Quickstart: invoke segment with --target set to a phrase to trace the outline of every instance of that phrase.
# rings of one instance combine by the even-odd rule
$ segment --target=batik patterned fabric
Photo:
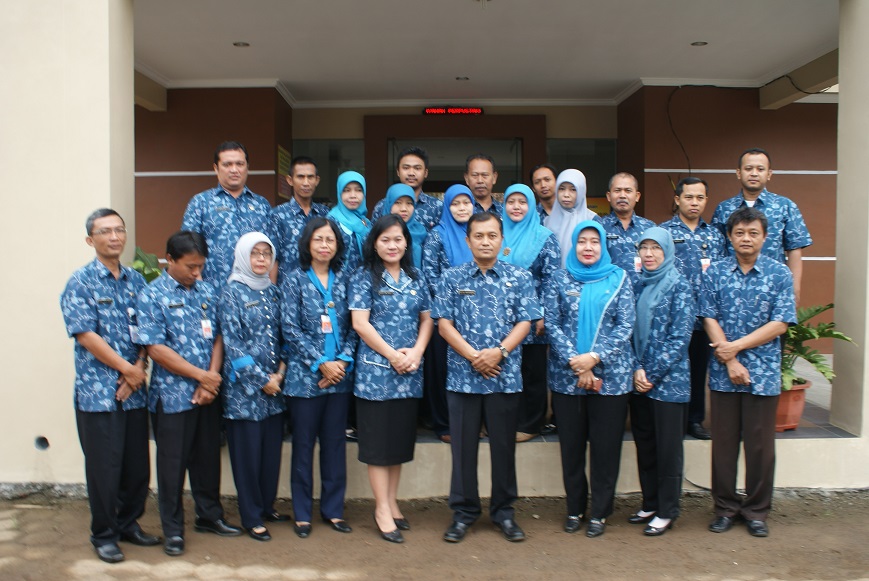
[[[704,277],[699,307],[699,317],[716,319],[723,330],[728,341],[733,341],[754,331],[771,321],[776,321],[793,324],[797,321],[792,277],[788,268],[770,257],[760,255],[752,269],[744,274],[735,257],[729,257],[711,266]],[[730,381],[725,364],[719,363],[712,355],[709,366],[709,386],[711,390],[725,392],[745,392],[763,396],[774,396],[779,394],[781,389],[781,340],[777,338],[762,345],[739,353],[736,359],[749,370],[751,385],[735,385]]]
[[[182,221],[182,229],[197,232],[205,238],[209,252],[208,259],[202,273],[202,278],[219,289],[226,283],[233,266],[235,245],[241,236],[249,232],[262,232],[271,237],[270,222],[271,207],[267,200],[245,187],[241,195],[236,199],[220,186],[196,194],[189,202]]]
[[[429,231],[440,222],[444,202],[421,191],[415,204],[415,215],[417,220]],[[384,200],[381,200],[376,203],[371,215],[371,221],[373,222],[384,215]]]
[[[551,276],[560,268],[561,263],[560,244],[553,233],[546,241],[540,253],[528,270],[531,273],[534,284],[535,294],[540,305],[543,305],[543,284],[545,280]],[[549,339],[545,333],[538,336],[535,331],[536,325],[532,325],[531,331],[522,344],[549,344]]]
[[[189,289],[174,280],[168,273],[164,273],[139,293],[137,303],[140,342],[144,345],[165,345],[173,350],[189,363],[201,369],[208,369],[211,361],[215,338],[221,333],[217,316],[217,295],[214,287],[207,282],[198,281]],[[172,373],[154,362],[149,391],[149,410],[156,413],[158,401],[162,403],[164,414],[178,413],[198,407],[190,401],[198,384],[197,380]]]
[[[375,290],[369,270],[359,269],[352,278],[349,306],[350,310],[369,311],[369,321],[384,341],[394,349],[414,346],[418,338],[420,313],[430,311],[428,290],[421,273],[416,272],[417,280],[411,279],[402,269],[397,282],[384,270],[380,286]],[[356,379],[354,393],[359,398],[377,401],[406,398],[421,398],[423,394],[422,381],[422,364],[416,371],[399,375],[387,359],[360,340],[356,356]]]
[[[272,209],[270,219],[271,234],[269,234],[277,249],[278,259],[278,282],[282,283],[285,277],[293,270],[299,267],[299,252],[298,243],[305,225],[314,217],[327,217],[330,208],[322,204],[313,203],[310,212],[306,215],[295,199],[292,199]]]
[[[638,255],[637,249],[642,233],[649,228],[654,227],[655,223],[647,219],[634,214],[627,229],[625,229],[615,212],[611,213],[605,216],[601,217],[600,221],[606,232],[606,244],[613,263],[623,269],[628,274],[632,287],[635,292],[638,279],[638,273],[635,267],[635,259]]]
[[[432,314],[432,318],[450,320],[465,340],[476,350],[496,348],[518,322],[542,319],[542,310],[534,291],[533,279],[527,270],[498,261],[484,274],[474,262],[452,268],[443,273],[439,282]],[[474,394],[501,393],[516,393],[522,391],[521,370],[521,350],[517,349],[501,363],[501,372],[495,378],[487,379],[473,369],[470,363],[450,348],[448,352],[447,390],[455,392]]]
[[[137,335],[136,296],[146,285],[144,278],[137,272],[130,268],[122,266],[118,280],[99,260],[95,259],[72,274],[61,296],[60,303],[67,332],[70,337],[80,333],[93,332],[103,338],[113,350],[130,363],[136,363],[140,349]],[[75,381],[74,402],[76,409],[87,412],[106,412],[115,410],[117,404],[115,397],[120,375],[118,371],[98,361],[93,354],[76,341],[74,349],[76,377]],[[147,389],[143,386],[123,402],[123,410],[139,409],[145,407],[147,400]]]

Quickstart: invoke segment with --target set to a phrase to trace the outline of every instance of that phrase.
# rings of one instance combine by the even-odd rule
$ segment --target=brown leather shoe
[[[530,441],[538,436],[538,434],[533,434],[522,432],[516,432],[516,442],[519,443]]]

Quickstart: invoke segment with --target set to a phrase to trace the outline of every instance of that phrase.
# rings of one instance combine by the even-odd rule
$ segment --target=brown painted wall
[[[136,172],[212,172],[214,148],[225,140],[240,141],[248,149],[251,171],[277,171],[277,145],[292,151],[292,112],[289,106],[274,88],[251,88],[247,89],[179,89],[167,91],[167,112],[151,112],[136,106]],[[194,176],[190,177],[136,177],[136,208],[137,244],[147,251],[163,256],[167,237],[180,228],[183,213],[190,198],[197,193],[217,185],[214,176]],[[248,187],[274,204],[276,199],[277,177],[273,175],[249,176]]]

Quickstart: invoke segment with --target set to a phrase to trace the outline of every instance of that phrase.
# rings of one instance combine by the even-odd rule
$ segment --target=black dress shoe
[[[263,519],[269,522],[286,522],[291,520],[291,516],[286,514],[282,514],[275,511],[270,513],[263,515]]]
[[[404,518],[397,518],[393,519],[397,529],[404,531],[409,531],[411,528],[410,524],[408,520]]]
[[[194,530],[198,532],[210,532],[222,536],[233,537],[242,535],[242,529],[228,523],[223,519],[212,521],[198,517],[196,517],[194,525]]]
[[[580,530],[582,523],[582,516],[567,516],[563,527],[565,532],[570,533],[575,533]]]
[[[715,533],[723,533],[729,531],[732,527],[734,523],[734,517],[718,516],[713,521],[708,527],[708,530]]]
[[[462,541],[470,527],[470,525],[456,521],[454,521],[445,532],[443,536],[444,541],[453,543],[457,543]]]
[[[554,423],[550,423],[545,425],[541,428],[540,433],[542,435],[548,435],[552,434],[557,433],[557,427]]]
[[[268,530],[264,527],[253,527],[248,529],[247,530],[249,536],[255,540],[260,541],[270,541],[272,538]],[[255,531],[256,528],[261,528],[264,529],[260,532]]]
[[[334,521],[330,519],[323,517],[323,522],[327,524],[334,530],[343,533],[348,533],[352,532],[352,528],[349,526],[345,520],[341,519]]]
[[[586,535],[589,538],[593,538],[598,537],[604,534],[605,530],[605,519],[596,519],[594,518],[589,521],[587,532]]]
[[[140,546],[154,546],[160,544],[161,540],[160,537],[148,534],[138,528],[136,531],[121,533],[120,537],[122,541],[128,542]]]
[[[508,541],[515,542],[524,541],[526,537],[524,532],[518,524],[511,519],[507,519],[495,524],[502,532]]]
[[[164,546],[164,552],[170,556],[178,556],[183,554],[185,550],[185,545],[183,537],[179,536],[171,536],[166,538]]]
[[[298,523],[293,523],[294,531],[297,536],[301,538],[306,538],[311,535],[312,529],[312,525],[309,523],[300,524]]]
[[[650,524],[644,529],[643,534],[647,536],[660,536],[664,534],[668,529],[672,528],[675,519],[671,519],[669,523],[662,527],[655,527]]]
[[[654,512],[646,516],[639,515],[637,512],[628,517],[627,521],[631,524],[646,524],[650,522],[655,516]]]
[[[699,440],[711,440],[711,435],[709,431],[703,427],[701,423],[695,422],[688,424],[687,433],[693,437]]]
[[[126,558],[116,543],[109,543],[101,546],[95,546],[96,552],[100,560],[112,564],[121,562]]]
[[[766,522],[761,520],[747,520],[746,523],[749,532],[752,536],[759,537],[768,537],[769,531]]]

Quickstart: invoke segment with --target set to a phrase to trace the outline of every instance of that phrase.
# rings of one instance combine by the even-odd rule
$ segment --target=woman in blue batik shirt
[[[359,460],[368,465],[368,475],[376,503],[374,517],[382,537],[389,542],[403,543],[401,531],[411,528],[396,502],[402,463],[412,461],[414,453],[418,401],[423,395],[421,359],[434,328],[429,311],[429,296],[421,273],[412,266],[410,256],[411,236],[406,225],[400,217],[390,214],[377,219],[363,249],[364,268],[357,271],[351,283],[350,307],[353,327],[361,339],[357,350],[355,388],[359,442]]]
[[[635,356],[634,387],[636,391],[630,399],[631,425],[637,451],[637,460],[643,500],[641,509],[628,519],[631,524],[648,524],[643,533],[648,536],[662,536],[679,515],[679,509],[683,469],[683,437],[687,408],[690,397],[690,369],[688,350],[696,314],[691,286],[678,272],[675,261],[675,246],[670,232],[658,226],[643,232],[638,251],[642,267],[639,277],[636,320],[632,342]]]
[[[581,222],[588,220],[597,220],[597,215],[588,209],[586,196],[587,192],[587,183],[584,174],[576,169],[566,169],[559,174],[556,181],[556,201],[549,216],[544,221],[544,225],[555,233],[561,249],[561,266],[564,267],[568,256],[574,252],[571,240],[575,227]]]
[[[267,236],[258,232],[244,234],[237,242],[232,272],[221,294],[218,313],[224,345],[223,378],[223,412],[226,419],[227,440],[242,524],[254,540],[267,541],[272,539],[263,521],[282,521],[290,518],[275,511],[273,504],[277,493],[282,445],[282,415],[285,405],[280,393],[286,367],[280,359],[280,306],[278,289],[270,282],[269,274],[275,263],[275,247]]]
[[[347,278],[342,272],[343,241],[338,226],[326,218],[314,217],[305,226],[299,241],[300,267],[291,272],[282,284],[282,330],[287,346],[287,377],[284,388],[293,424],[291,474],[290,478],[296,533],[301,538],[309,537],[312,529],[313,461],[314,445],[319,440],[321,485],[320,510],[322,519],[334,529],[348,534],[352,530],[343,518],[346,483],[346,452],[345,429],[349,404],[353,388],[353,364],[358,338],[351,327],[347,298]]]
[[[579,530],[586,511],[589,484],[585,475],[586,445],[590,447],[591,503],[587,536],[591,538],[604,534],[606,519],[612,512],[633,369],[630,339],[635,318],[634,294],[625,272],[612,263],[606,247],[605,231],[599,223],[590,220],[579,223],[572,234],[572,252],[567,256],[566,269],[557,270],[544,284],[544,307],[545,327],[550,339],[549,381],[554,412],[557,418],[568,513],[563,530],[572,533]]]
[[[439,224],[432,229],[423,245],[422,269],[429,292],[430,299],[434,300],[437,284],[442,273],[448,269],[472,261],[473,257],[466,240],[466,225],[474,211],[473,197],[470,189],[464,184],[456,184],[449,187],[444,194],[444,204]],[[451,440],[449,429],[449,420],[446,395],[447,367],[447,343],[438,332],[433,332],[424,364],[425,384],[426,388],[425,397],[431,416],[432,429],[440,440],[448,444]]]
[[[337,181],[337,205],[329,211],[328,217],[339,225],[344,243],[345,251],[342,268],[346,273],[351,273],[362,264],[362,248],[366,237],[371,227],[371,223],[366,217],[367,210],[366,201],[366,182],[362,175],[354,171],[347,171],[339,175]]]
[[[412,250],[412,265],[418,269],[422,267],[422,248],[428,232],[423,224],[415,219],[415,206],[416,200],[413,188],[405,184],[399,183],[393,185],[387,190],[384,203],[384,209],[388,208],[390,213],[399,215],[406,223],[413,241]]]
[[[499,260],[527,269],[532,273],[537,297],[542,305],[542,282],[561,266],[561,258],[559,244],[553,232],[540,224],[533,191],[525,184],[515,184],[508,187],[504,195],[503,222],[504,240]],[[522,343],[522,388],[519,410],[519,418],[516,438],[517,442],[528,441],[540,433],[546,413],[547,403],[547,383],[546,376],[548,340],[544,332],[544,321],[540,320],[532,325],[532,330]]]

